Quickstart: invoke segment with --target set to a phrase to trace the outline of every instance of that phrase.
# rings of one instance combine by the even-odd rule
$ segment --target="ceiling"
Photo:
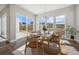
[[[35,14],[39,14],[44,13],[50,11],[51,11],[62,8],[67,7],[73,5],[71,4],[19,4],[17,5],[25,9],[26,10],[27,10]]]

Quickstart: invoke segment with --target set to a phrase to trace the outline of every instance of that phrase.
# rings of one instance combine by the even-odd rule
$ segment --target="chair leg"
[[[44,44],[42,48],[43,48],[43,55],[44,53]]]
[[[59,54],[61,54],[61,47],[59,42]]]
[[[25,50],[24,54],[25,53],[26,56],[27,45],[26,43]]]
[[[38,55],[39,53],[38,46],[38,42],[36,46],[37,50]]]

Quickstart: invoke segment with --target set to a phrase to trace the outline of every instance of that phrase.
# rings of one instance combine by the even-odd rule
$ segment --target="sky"
[[[24,16],[18,15],[17,17],[22,24],[23,22],[27,24],[32,24],[33,23],[33,19],[32,18],[28,18]],[[59,17],[57,18],[56,19],[56,24],[65,24],[65,17]],[[51,17],[47,20],[47,23],[53,23],[53,19],[55,18]],[[44,24],[46,19],[43,17],[40,18],[40,23]]]
[[[65,19],[63,18],[57,18],[56,20],[56,24],[65,24]]]
[[[33,19],[25,17],[25,16],[18,15],[17,17],[20,22],[23,23],[23,22],[27,24],[32,24],[33,23]]]
[[[57,18],[56,19],[56,24],[65,24],[65,17],[59,17]],[[47,23],[54,23],[54,18],[53,17],[49,17],[49,19],[47,19]],[[45,18],[43,17],[40,18],[40,23],[45,23]]]

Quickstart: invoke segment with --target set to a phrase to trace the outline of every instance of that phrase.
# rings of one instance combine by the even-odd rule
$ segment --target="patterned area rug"
[[[76,50],[68,40],[63,40],[64,47],[68,48],[67,49],[67,55],[79,55],[79,51]],[[24,45],[12,52],[14,55],[25,55],[24,51],[25,49],[25,45]],[[28,47],[26,51],[26,55],[38,55],[37,50],[36,49],[32,49]],[[53,46],[50,45],[50,47],[55,47],[55,45]],[[46,52],[45,55],[47,55]]]
[[[51,55],[57,55],[59,51],[57,46],[54,44],[50,44],[49,47],[49,49],[47,45],[45,49],[44,47],[44,53],[42,50],[39,54],[36,47],[32,44],[30,45],[29,46],[26,51],[26,55],[48,55],[46,54]],[[19,48],[14,51],[13,50],[13,54],[18,55],[24,55],[25,53],[24,54],[25,49],[25,45],[23,45],[23,46]],[[40,47],[39,50],[41,49]],[[30,49],[30,47],[31,47],[31,48]]]

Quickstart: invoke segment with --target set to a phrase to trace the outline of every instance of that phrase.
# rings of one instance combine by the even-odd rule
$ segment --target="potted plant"
[[[45,33],[47,30],[46,26],[44,24],[43,28],[44,34],[45,36]]]
[[[74,40],[76,33],[76,29],[74,27],[68,26],[67,30],[70,35],[70,38]]]

